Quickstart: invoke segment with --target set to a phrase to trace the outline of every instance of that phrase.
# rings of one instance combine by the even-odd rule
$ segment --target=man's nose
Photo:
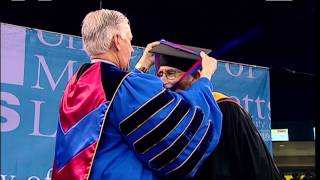
[[[167,80],[166,75],[164,74],[159,78],[165,83],[167,82]]]

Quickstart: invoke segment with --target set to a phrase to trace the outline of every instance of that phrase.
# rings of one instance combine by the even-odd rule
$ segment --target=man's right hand
[[[144,67],[148,69],[154,64],[154,54],[150,53],[149,51],[154,47],[160,44],[160,42],[158,41],[154,41],[156,42],[149,43],[145,49],[144,52],[142,56],[138,62],[136,66],[137,67]]]
[[[210,81],[211,79],[211,77],[215,72],[217,68],[217,60],[214,58],[209,56],[203,52],[200,52],[200,55],[202,59],[202,66],[201,77],[205,77],[209,79]]]

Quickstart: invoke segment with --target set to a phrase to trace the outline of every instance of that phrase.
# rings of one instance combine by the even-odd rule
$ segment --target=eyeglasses
[[[177,74],[181,74],[182,72],[174,70],[167,70],[163,71],[158,71],[156,75],[161,78],[164,74],[165,75],[167,79],[171,80],[175,80],[177,78]]]

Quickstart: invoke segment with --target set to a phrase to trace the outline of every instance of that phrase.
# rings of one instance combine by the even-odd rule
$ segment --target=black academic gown
[[[273,159],[252,120],[250,114],[230,98],[225,97],[217,101],[223,115],[222,132],[220,141],[217,147],[210,157],[207,159],[197,173],[195,179],[234,180],[234,179],[253,180],[276,180],[281,179],[280,174],[273,160]]]

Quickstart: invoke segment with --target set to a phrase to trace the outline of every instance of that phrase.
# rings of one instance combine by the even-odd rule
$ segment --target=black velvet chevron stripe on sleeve
[[[189,175],[199,162],[202,158],[210,143],[213,137],[213,133],[211,123],[209,123],[206,134],[205,133],[204,137],[200,143],[201,143],[188,159],[179,167],[175,169],[167,174],[167,178],[173,179],[177,179],[180,177],[185,177]]]
[[[128,135],[135,131],[135,130],[149,120],[152,116],[165,107],[169,104],[174,100],[174,97],[169,94],[167,90],[165,90],[159,94],[151,100],[144,105],[142,107],[132,114],[126,119],[120,123],[120,130],[123,134]]]
[[[173,129],[175,129],[177,125],[178,125],[187,114],[189,111],[190,105],[186,102],[183,100],[181,100],[169,116],[161,122],[161,124],[156,127],[140,139],[135,142],[134,145],[135,150],[140,153],[144,153],[157,144],[163,139],[169,135]]]
[[[168,164],[177,158],[185,148],[186,148],[193,138],[195,134],[201,125],[203,120],[203,113],[200,109],[196,109],[195,113],[189,124],[186,128],[185,132],[168,148],[161,152],[160,154],[150,161],[150,166],[155,169],[160,169]]]

